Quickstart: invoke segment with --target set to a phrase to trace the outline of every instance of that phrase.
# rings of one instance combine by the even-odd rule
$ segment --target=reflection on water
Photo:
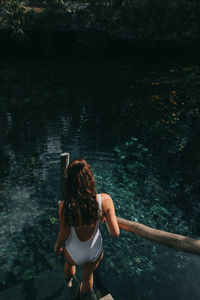
[[[28,279],[33,278],[42,271],[56,268],[62,261],[62,257],[56,257],[52,252],[58,227],[57,212],[57,202],[59,198],[59,156],[61,152],[69,151],[72,158],[83,157],[92,165],[97,182],[98,192],[109,192],[115,203],[117,215],[161,229],[199,238],[199,202],[198,175],[200,171],[198,126],[200,121],[198,96],[199,90],[198,81],[200,70],[197,66],[176,66],[148,67],[123,63],[98,63],[94,65],[83,62],[81,66],[77,64],[39,63],[35,66],[21,65],[17,64],[13,67],[4,64],[0,74],[6,84],[2,89],[3,94],[1,98],[2,110],[0,117],[0,165],[1,169],[0,180],[0,261],[1,265],[0,280],[2,289]],[[103,227],[105,255],[97,274],[105,288],[117,299],[190,299],[190,293],[194,299],[200,299],[198,290],[200,266],[197,256],[176,251],[165,246],[155,244],[129,233],[122,232],[119,239],[110,238]]]

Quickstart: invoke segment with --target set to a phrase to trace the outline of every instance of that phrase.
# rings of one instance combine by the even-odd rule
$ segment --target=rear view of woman
[[[65,276],[70,288],[72,285],[72,280],[76,270],[76,265],[82,265],[82,281],[80,287],[80,298],[92,291],[93,283],[93,272],[97,267],[103,256],[103,248],[102,237],[99,228],[101,221],[106,222],[109,233],[113,236],[119,236],[119,228],[115,213],[115,209],[111,197],[107,194],[96,194],[95,180],[90,166],[82,159],[77,159],[70,163],[67,170],[66,183],[66,191],[63,202],[62,200],[59,207],[59,216],[60,228],[54,250],[55,254],[60,254],[62,251],[62,247],[64,244],[65,267],[64,265]]]

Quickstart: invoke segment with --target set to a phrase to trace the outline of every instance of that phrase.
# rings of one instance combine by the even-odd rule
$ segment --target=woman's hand
[[[63,248],[61,247],[58,248],[56,244],[54,247],[54,253],[58,255],[62,253],[63,252]]]

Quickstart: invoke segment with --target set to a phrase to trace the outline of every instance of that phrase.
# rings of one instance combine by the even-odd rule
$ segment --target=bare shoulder
[[[103,193],[101,195],[102,202],[102,206],[105,210],[109,208],[112,204],[113,206],[113,202],[112,199],[109,194]]]
[[[109,194],[103,193],[100,194],[103,201],[111,201],[112,200]]]

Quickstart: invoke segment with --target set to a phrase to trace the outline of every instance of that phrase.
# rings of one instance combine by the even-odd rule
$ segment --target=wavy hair
[[[81,224],[86,225],[91,224],[96,222],[100,215],[98,202],[96,199],[96,188],[94,176],[90,166],[85,160],[81,159],[74,159],[69,165],[66,171],[66,180],[64,197],[64,201],[62,213],[64,214],[64,219],[65,225],[76,226]]]

